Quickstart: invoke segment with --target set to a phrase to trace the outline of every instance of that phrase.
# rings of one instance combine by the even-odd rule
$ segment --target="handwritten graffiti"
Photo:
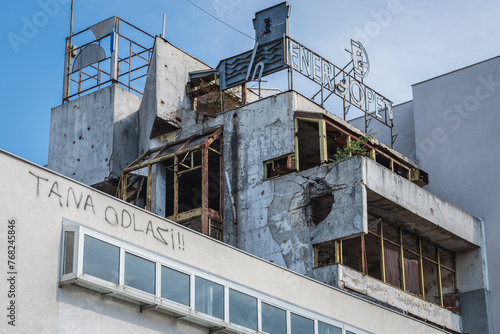
[[[75,205],[78,210],[82,204],[83,198],[85,197],[85,201],[83,203],[83,210],[86,211],[91,209],[94,214],[96,214],[95,206],[92,197],[89,195],[84,196],[83,192],[79,192],[79,198],[77,201],[77,196],[73,188],[69,187],[65,190],[60,188],[58,181],[50,182],[49,183],[49,179],[39,176],[30,171],[28,173],[36,178],[37,188],[36,193],[39,197],[41,194],[46,193],[48,198],[56,199],[61,207],[70,207],[70,202],[72,206]],[[51,184],[50,188],[47,186]]]
[[[179,249],[184,250],[184,236],[179,232],[175,233],[173,228],[164,228],[159,226],[150,219],[147,223],[143,222],[137,222],[136,219],[135,214],[128,212],[125,208],[118,212],[113,206],[107,206],[104,212],[105,221],[111,225],[133,230],[133,231],[150,235],[157,240],[168,246],[170,245],[173,249]]]
[[[134,232],[144,234],[151,237],[174,250],[176,249],[185,250],[184,235],[180,232],[168,227],[164,223],[160,225],[160,221],[157,222],[153,220],[143,221],[137,221],[134,213],[126,209],[116,209],[112,206],[108,206],[102,211],[94,203],[92,196],[81,191],[75,190],[72,186],[66,187],[57,181],[53,181],[29,171],[29,174],[33,176],[36,183],[36,196],[46,198],[55,203],[60,207],[73,208],[84,211],[91,212],[95,215],[101,216],[101,211],[104,220],[110,225],[128,229]]]

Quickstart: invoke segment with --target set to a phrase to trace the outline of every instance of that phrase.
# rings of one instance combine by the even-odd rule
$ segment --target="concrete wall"
[[[139,312],[139,308],[127,302],[103,297],[97,293],[75,286],[58,287],[62,221],[69,220],[176,261],[250,289],[294,305],[330,319],[336,319],[373,333],[442,333],[442,331],[416,320],[383,308],[274,265],[158,217],[50,171],[0,151],[0,161],[6,173],[3,190],[0,194],[0,201],[5,209],[0,211],[0,216],[5,233],[9,221],[15,221],[16,245],[16,298],[8,298],[7,265],[0,266],[0,302],[4,307],[4,315],[0,325],[0,332],[29,333],[35,332],[48,333],[208,333],[209,329],[153,312]],[[182,248],[168,246],[146,229],[147,224],[164,229],[183,236],[185,242]],[[15,328],[7,324],[6,307],[11,300],[15,300],[16,316]],[[113,219],[129,216],[134,218],[134,227]],[[7,250],[7,233],[0,234],[0,250]],[[118,214],[109,216],[110,211]]]
[[[500,56],[421,83],[413,86],[413,103],[417,157],[420,167],[429,173],[430,183],[426,189],[476,216],[484,219],[486,230],[486,236],[489,266],[489,278],[491,293],[491,315],[500,314],[500,282],[497,278],[500,274],[500,244],[496,239],[500,234],[500,209],[497,196],[500,182],[496,168],[500,162],[498,152],[500,148],[500,120],[498,113],[500,102],[499,90],[500,86]],[[493,321],[496,333],[500,330],[500,318],[496,316]]]
[[[161,145],[160,139],[150,140],[151,136],[156,137],[184,126],[190,126],[186,112],[192,117],[196,117],[195,112],[191,110],[191,101],[186,92],[186,85],[188,81],[189,72],[210,69],[210,67],[159,37],[157,37],[147,78],[143,99],[139,111],[139,154],[145,153],[148,149]]]
[[[467,248],[479,247],[482,243],[481,234],[481,226],[478,219],[402,177],[395,174],[388,169],[367,158],[361,158],[364,166],[363,171],[363,180],[367,188],[403,208],[407,210],[403,215],[415,214],[413,222],[409,221],[406,228],[417,231],[422,235],[435,243],[453,251],[457,251]],[[406,221],[405,217],[401,216],[399,220]]]
[[[138,119],[137,112],[141,99],[136,95],[126,91],[116,85],[111,85],[54,108],[53,107],[51,114],[48,168],[86,184],[93,185],[109,178],[118,178],[125,167],[137,158],[137,129]]]

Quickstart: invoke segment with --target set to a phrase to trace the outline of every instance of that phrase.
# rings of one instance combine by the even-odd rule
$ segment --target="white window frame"
[[[348,330],[354,333],[365,334],[369,333],[335,320],[296,306],[255,290],[237,284],[206,272],[172,260],[129,243],[112,237],[79,224],[64,220],[62,230],[60,260],[60,286],[68,284],[75,284],[141,305],[146,309],[150,307],[179,315],[190,321],[210,327],[224,327],[237,333],[256,333],[254,330],[229,322],[230,305],[229,300],[229,288],[257,299],[257,333],[263,333],[262,328],[262,303],[284,310],[286,314],[286,321],[287,333],[291,334],[291,313],[295,314],[313,321],[315,334],[318,334],[318,321],[341,328],[343,334]],[[83,273],[83,263],[84,239],[85,235],[92,237],[120,248],[120,262],[118,285],[114,283]],[[152,294],[124,285],[124,265],[126,252],[155,263],[156,273],[155,293]],[[224,304],[223,320],[197,311],[195,305],[195,277],[199,277],[224,287]],[[161,297],[161,266],[172,269],[189,276],[190,287],[189,296],[189,306],[184,305]],[[65,232],[74,232],[73,269],[68,275],[63,273],[65,253]]]

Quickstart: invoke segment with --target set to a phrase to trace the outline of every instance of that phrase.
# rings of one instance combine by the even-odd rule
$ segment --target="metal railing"
[[[63,103],[79,97],[84,93],[95,91],[111,84],[119,84],[122,88],[140,95],[143,94],[145,80],[139,80],[146,77],[152,55],[154,40],[154,36],[138,28],[126,21],[118,17],[112,17],[93,26],[72,35],[66,38],[63,98]],[[88,47],[92,45],[96,45],[93,50]],[[109,50],[104,49],[108,42]],[[78,63],[78,57],[82,58]],[[74,44],[79,42],[79,46]]]

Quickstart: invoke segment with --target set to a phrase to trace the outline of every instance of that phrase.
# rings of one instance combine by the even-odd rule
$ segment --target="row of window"
[[[362,156],[366,156],[403,177],[419,184],[427,184],[428,180],[425,172],[419,171],[425,179],[421,180],[414,180],[415,175],[415,171],[376,149],[372,148],[367,145],[372,138],[369,134],[364,137],[357,139],[351,134],[337,126],[333,122],[323,119],[308,118],[308,117],[295,117],[295,153],[264,161],[264,179],[270,178],[286,174],[296,170],[305,170],[319,165],[322,163],[334,162],[353,155]]]
[[[457,291],[455,263],[454,254],[404,229],[379,219],[369,223],[369,234],[350,239],[331,241],[315,245],[315,263],[317,267],[340,263],[375,278],[441,306],[445,306],[448,298],[456,298]]]
[[[230,327],[239,332],[259,331],[275,334],[353,334],[362,332],[341,323],[321,318],[309,312],[291,307],[283,302],[264,297],[260,294],[209,275],[170,261],[127,244],[74,224],[65,224],[63,231],[63,250],[61,283],[71,282],[78,277],[77,283],[83,280],[88,288],[89,283],[99,291],[118,292],[138,301],[143,305],[147,305],[149,300],[154,304],[159,305],[168,310],[183,313],[189,316],[203,318],[213,324]]]

